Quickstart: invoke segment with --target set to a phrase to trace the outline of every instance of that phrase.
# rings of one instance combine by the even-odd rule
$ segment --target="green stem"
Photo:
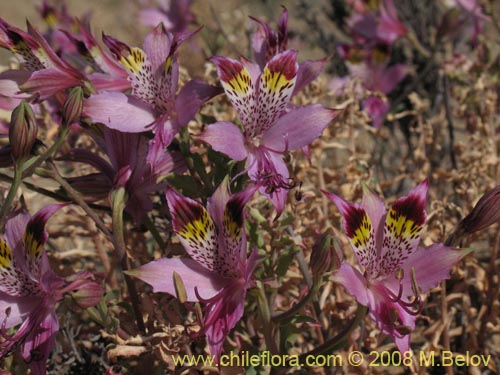
[[[17,191],[20,185],[22,180],[22,176],[23,162],[21,161],[16,161],[14,168],[14,177],[7,196],[0,210],[0,228],[4,228],[3,227],[6,221],[6,215],[17,193]]]
[[[365,316],[368,310],[365,306],[358,305],[358,309],[354,318],[342,331],[332,338],[326,341],[321,345],[308,352],[303,354],[299,356],[299,363],[304,363],[308,356],[316,356],[336,350],[343,346],[345,344],[344,342],[348,336],[359,324]]]
[[[275,322],[279,322],[287,320],[293,317],[299,311],[317,294],[318,290],[318,285],[313,285],[309,290],[307,294],[299,302],[294,305],[288,310],[284,312],[277,314],[273,315],[271,319]]]
[[[125,207],[126,197],[125,189],[121,187],[113,193],[112,198],[113,204],[112,217],[113,235],[116,244],[115,249],[120,259],[122,271],[127,271],[129,268],[128,257],[126,251],[126,246],[124,238],[124,233],[123,212]],[[139,303],[138,293],[134,281],[131,277],[124,273],[124,277],[129,293],[138,329],[144,334],[147,332],[143,321]]]
[[[63,126],[57,139],[46,152],[33,160],[27,163],[24,170],[22,174],[24,179],[25,178],[30,176],[34,173],[35,169],[57,152],[68,135],[70,131],[70,128],[66,126]]]
[[[271,315],[269,305],[263,284],[258,282],[258,293],[257,297],[259,310],[262,318],[263,324],[263,332],[265,341],[267,346],[271,353],[275,354],[279,353],[276,342],[275,337],[272,332],[273,325],[271,321]]]

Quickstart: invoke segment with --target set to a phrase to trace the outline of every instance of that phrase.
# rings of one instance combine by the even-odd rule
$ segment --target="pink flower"
[[[1,326],[0,359],[10,354],[21,346],[21,353],[34,375],[42,375],[46,373],[45,364],[50,352],[54,349],[56,336],[59,326],[56,314],[56,304],[63,299],[64,295],[76,291],[89,289],[92,296],[91,301],[98,301],[104,292],[100,286],[95,289],[96,283],[91,274],[84,272],[74,275],[72,282],[67,282],[52,271],[47,255],[43,247],[48,238],[48,234],[44,230],[45,224],[49,218],[62,205],[48,205],[32,217],[24,213],[19,213],[7,221],[4,239],[0,239],[0,318]],[[6,331],[17,326],[17,330],[11,334]]]
[[[396,8],[392,0],[381,0],[373,2],[377,5],[371,9],[370,6],[361,6],[355,7],[355,12],[347,22],[352,31],[353,35],[358,42],[372,47],[378,44],[392,45],[399,37],[406,35],[408,31],[405,25],[399,21]]]
[[[272,57],[262,70],[256,65],[246,60],[240,61],[218,56],[211,58],[216,65],[221,82],[243,125],[243,129],[230,122],[217,122],[208,126],[200,138],[209,144],[216,150],[225,154],[234,160],[241,161],[247,159],[247,169],[251,180],[262,183],[261,192],[271,199],[279,216],[283,210],[288,191],[295,183],[290,180],[288,170],[282,158],[282,154],[288,151],[305,147],[321,134],[324,129],[336,115],[337,112],[317,104],[292,109],[287,112],[287,106],[293,93],[297,77],[298,65],[296,61],[297,52],[288,50]]]
[[[152,285],[155,292],[164,292],[176,296],[173,277],[175,271],[182,279],[187,296],[187,301],[205,303],[205,318],[203,326],[211,352],[218,363],[222,350],[222,345],[226,337],[243,315],[245,295],[256,264],[257,254],[255,249],[247,259],[247,244],[244,226],[244,206],[258,187],[254,186],[234,195],[229,195],[227,182],[223,182],[208,201],[207,209],[197,202],[181,195],[171,188],[167,189],[166,195],[173,221],[173,228],[191,259],[165,258],[148,263],[128,273]]]
[[[288,10],[284,7],[279,19],[276,32],[271,28],[269,24],[255,17],[249,17],[260,25],[257,30],[253,35],[252,40],[252,45],[255,59],[261,70],[263,70],[266,64],[275,56],[287,50],[288,42]],[[292,96],[304,88],[320,75],[324,68],[326,62],[326,58],[319,60],[306,60],[298,65],[297,75],[295,85],[293,91]]]
[[[28,34],[0,19],[0,46],[11,50],[23,66],[25,70],[29,72],[25,77],[16,77],[20,80],[13,80],[12,84],[16,84],[24,90],[39,95],[39,100],[44,100],[60,91],[77,86],[82,86],[86,80],[86,77],[60,57],[59,57],[39,31],[28,22]]]
[[[192,4],[192,0],[157,0],[158,7],[144,9],[140,12],[139,19],[141,23],[147,26],[155,27],[159,24],[162,23],[167,31],[174,32],[186,32],[189,24],[195,21],[195,17],[190,8]]]
[[[125,132],[142,132],[154,127],[162,136],[162,143],[167,146],[180,127],[186,125],[196,114],[203,103],[219,93],[218,89],[198,80],[191,80],[177,93],[179,74],[179,67],[177,61],[177,49],[179,45],[193,34],[172,34],[166,31],[164,26],[161,24],[145,37],[144,50],[136,47],[132,48],[121,42],[109,36],[104,36],[103,40],[116,58],[127,72],[132,90],[131,95],[127,95],[120,92],[108,91],[90,96],[85,103],[84,114],[91,118],[94,122],[100,122],[111,128]]]
[[[124,186],[127,193],[126,211],[131,214],[137,223],[141,223],[147,213],[152,210],[153,206],[150,194],[166,187],[166,182],[156,182],[172,172],[183,173],[185,166],[184,162],[180,155],[166,151],[161,142],[158,133],[153,139],[149,140],[142,134],[136,133],[126,133],[104,127],[101,134],[93,134],[95,141],[108,156],[109,162],[97,154],[85,149],[72,149],[63,159],[90,164],[100,172],[68,179],[70,184],[76,189],[84,194],[87,199],[96,200],[106,198],[112,190]]]
[[[470,251],[453,249],[438,243],[427,247],[420,247],[420,236],[426,217],[425,207],[428,189],[428,181],[423,181],[407,195],[395,201],[387,211],[381,199],[369,189],[365,188],[363,199],[360,205],[350,203],[333,194],[324,192],[335,204],[343,216],[344,230],[350,241],[362,271],[344,262],[334,276],[334,280],[343,285],[346,289],[360,304],[368,307],[370,316],[377,324],[380,330],[392,338],[401,352],[410,351],[410,333],[415,327],[415,321],[423,306],[422,295],[441,281],[448,278],[452,267]]]

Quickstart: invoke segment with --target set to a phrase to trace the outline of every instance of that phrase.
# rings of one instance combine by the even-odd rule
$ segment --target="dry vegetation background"
[[[319,193],[319,188],[335,192],[350,201],[361,201],[361,182],[368,182],[390,203],[428,176],[430,183],[427,224],[422,243],[443,242],[461,218],[466,215],[484,192],[500,183],[498,93],[498,48],[500,35],[488,27],[485,36],[491,39],[490,57],[486,62],[466,61],[462,63],[450,59],[444,46],[439,61],[422,77],[410,72],[406,91],[400,92],[402,103],[381,129],[374,128],[356,100],[350,101],[341,115],[311,147],[311,163],[300,153],[295,153],[290,161],[291,171],[302,184],[302,198],[299,202],[290,194],[287,212],[279,223],[274,223],[262,234],[269,252],[281,247],[282,254],[293,254],[293,246],[301,246],[308,257],[315,238],[327,228],[332,226],[343,243],[344,256],[354,264],[354,256],[342,232],[338,210]],[[431,291],[412,337],[412,346],[425,353],[446,349],[459,353],[491,354],[494,360],[489,368],[454,368],[456,374],[494,374],[500,371],[499,231],[497,225],[466,239],[462,246],[474,248],[474,252],[457,265],[450,280]],[[342,38],[323,10],[332,5],[325,1],[196,1],[193,9],[199,23],[207,26],[196,38],[205,40],[202,54],[189,56],[185,46],[180,51],[180,63],[191,76],[202,76],[215,82],[214,69],[204,59],[213,51],[226,56],[249,55],[248,38],[253,26],[248,14],[274,22],[280,14],[280,4],[286,5],[290,12],[291,47],[300,50],[299,59],[312,59],[332,55],[324,74],[293,100],[297,105],[318,102],[330,107],[340,106],[354,96],[348,91],[343,98],[332,94],[327,87],[331,77],[346,70],[338,62],[334,42]],[[97,363],[94,368],[73,365],[79,360],[98,363],[124,363],[130,374],[157,374],[154,369],[171,351],[185,346],[186,339],[175,303],[167,296],[154,296],[143,287],[142,291],[148,326],[170,337],[149,342],[126,340],[136,334],[132,319],[116,304],[110,305],[112,324],[119,324],[119,329],[112,334],[69,314],[63,325],[64,344],[58,347],[52,361],[52,374],[104,374]],[[121,278],[113,273],[113,261],[108,256],[109,244],[78,208],[71,208],[49,223],[50,242],[49,251],[61,275],[71,267],[91,269],[106,273],[110,289],[119,290]],[[86,1],[68,1],[71,14],[78,15],[90,10],[93,15],[91,24],[97,36],[102,30],[132,45],[139,45],[148,28],[137,25],[137,4],[129,1]],[[337,332],[355,311],[355,301],[342,289],[328,281],[316,300],[321,312],[305,311],[323,324],[323,330],[298,323],[291,338],[298,353],[310,350],[316,342],[320,342],[325,332]],[[290,255],[287,273],[275,295],[269,297],[275,310],[286,310],[305,290],[304,280],[295,260]],[[38,1],[1,0],[0,17],[23,29],[25,17],[42,26],[34,7]],[[357,337],[364,337],[363,348],[375,350],[394,349],[394,344],[381,338],[374,324],[368,318],[341,352],[344,356],[359,343]],[[260,338],[262,328],[255,314],[255,306],[249,305],[244,318],[229,342],[253,340],[248,331]],[[144,233],[131,230],[131,255],[137,265],[148,261],[152,241]],[[309,369],[301,373],[406,373],[402,367],[373,369],[363,366],[357,369],[346,367],[333,369]],[[208,116],[234,118],[234,113],[225,99],[220,96],[201,111]],[[251,222],[260,220],[256,210],[265,218],[272,216],[271,206],[261,196],[250,203]],[[415,25],[424,14],[401,8],[401,19]],[[116,349],[125,343],[141,355],[122,358],[127,354]],[[37,196],[27,189],[24,194],[29,208],[36,207],[40,202],[29,202]],[[445,373],[439,368],[413,368],[415,372],[434,374]],[[155,221],[160,228],[166,225],[158,212]],[[449,123],[454,127],[454,143],[450,144]],[[4,65],[9,55],[2,50],[0,60]],[[202,373],[200,369],[183,369],[188,373]],[[154,249],[155,256],[161,256],[161,249]],[[34,184],[43,184],[45,180],[35,179]],[[170,246],[180,247],[175,238]],[[456,159],[453,166],[450,147]],[[195,132],[201,125],[192,123]]]

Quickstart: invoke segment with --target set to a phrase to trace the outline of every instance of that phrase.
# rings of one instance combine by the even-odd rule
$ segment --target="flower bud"
[[[482,196],[469,214],[460,222],[455,230],[445,243],[448,245],[457,245],[464,236],[471,234],[477,231],[482,230],[493,224],[500,222],[500,185],[487,192]]]
[[[36,139],[38,128],[35,116],[29,104],[23,101],[13,110],[9,130],[9,140],[11,147],[11,154],[14,159],[18,160],[29,156]]]
[[[100,282],[90,273],[83,271],[85,272],[80,272],[66,279],[66,281],[71,283],[65,288],[70,292],[66,297],[66,301],[69,305],[71,307],[76,310],[80,309],[84,309],[95,306],[99,303],[103,296],[104,290]]]
[[[80,87],[75,87],[71,89],[71,90],[64,104],[62,113],[63,119],[65,125],[70,125],[75,122],[79,121],[83,108],[83,89]]]
[[[338,249],[338,242],[335,237],[334,238],[330,229],[317,239],[315,244],[313,247],[310,262],[310,266],[314,280],[320,281],[325,273],[337,270],[340,266],[342,259]]]

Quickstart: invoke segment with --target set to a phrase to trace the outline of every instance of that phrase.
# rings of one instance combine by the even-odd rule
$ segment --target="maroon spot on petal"
[[[355,234],[355,231],[361,227],[363,222],[363,219],[366,214],[363,208],[352,206],[354,205],[347,206],[344,214],[345,220],[345,228],[346,234],[349,238],[353,238]]]
[[[229,82],[243,70],[243,65],[239,62],[234,60],[217,57],[211,59],[217,66],[219,71],[220,79],[225,82]]]
[[[403,197],[399,199],[393,204],[392,208],[398,216],[400,215],[405,216],[408,220],[412,220],[415,224],[420,226],[424,224],[426,215],[425,212],[425,201],[418,196],[413,194],[406,197]]]
[[[296,76],[298,68],[296,60],[297,56],[297,52],[289,50],[283,53],[274,57],[274,58],[269,61],[268,65],[268,69],[273,73],[279,72],[283,74],[287,80],[291,80]]]

